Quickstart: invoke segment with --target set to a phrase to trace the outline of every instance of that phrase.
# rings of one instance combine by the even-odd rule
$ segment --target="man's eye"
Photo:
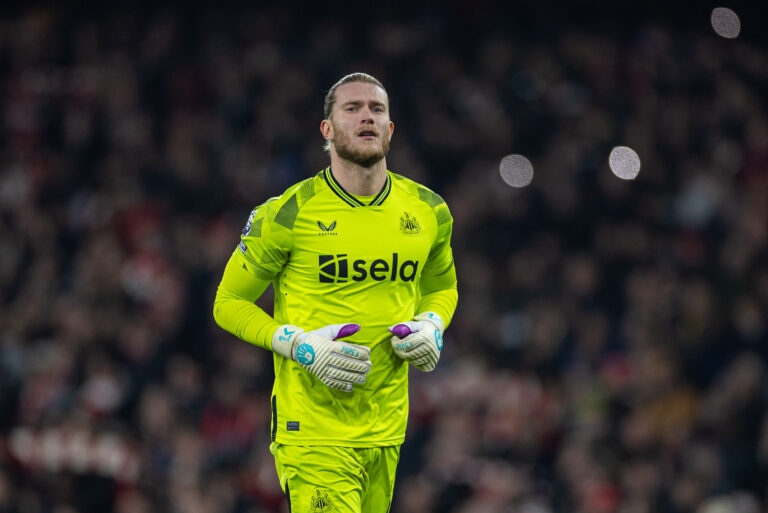
[[[347,107],[346,110],[347,111],[351,112],[355,110],[357,108],[353,106],[349,106],[351,107]]]

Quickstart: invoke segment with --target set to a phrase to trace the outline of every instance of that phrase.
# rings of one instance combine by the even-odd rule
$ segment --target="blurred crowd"
[[[227,334],[213,324],[211,309],[216,286],[251,208],[327,165],[319,130],[324,92],[346,72],[367,71],[382,80],[389,90],[396,127],[388,167],[435,189],[451,206],[460,300],[437,371],[411,374],[411,415],[396,484],[392,513],[764,513],[768,511],[768,114],[768,56],[758,42],[717,38],[710,27],[645,21],[621,28],[511,17],[466,6],[449,16],[434,9],[368,19],[330,15],[319,8],[300,17],[278,6],[244,11],[158,9],[88,14],[62,8],[31,8],[0,21],[0,513],[284,513],[287,509],[268,449],[272,356]],[[515,190],[500,180],[499,161],[510,152],[527,155],[536,170],[531,186]],[[620,180],[608,169],[608,154],[616,144],[634,148],[643,163],[637,180]],[[269,293],[258,302],[270,311]]]

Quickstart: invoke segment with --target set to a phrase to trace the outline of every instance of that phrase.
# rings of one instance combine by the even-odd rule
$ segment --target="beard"
[[[334,147],[338,156],[344,159],[366,168],[370,168],[385,158],[388,153],[390,146],[390,140],[386,133],[380,140],[381,144],[380,148],[374,147],[369,147],[361,149],[353,147],[352,140],[340,130],[334,128],[336,134],[337,134],[333,142]]]

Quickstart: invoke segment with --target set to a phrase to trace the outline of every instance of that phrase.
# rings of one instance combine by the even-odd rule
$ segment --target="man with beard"
[[[458,300],[455,271],[450,243],[452,218],[443,199],[427,188],[386,169],[386,158],[394,128],[389,116],[389,97],[381,82],[369,75],[357,72],[340,79],[327,94],[320,129],[330,156],[330,166],[251,211],[240,241],[225,269],[214,303],[214,317],[221,327],[243,340],[274,352],[275,379],[272,392],[271,451],[275,458],[278,475],[293,512],[386,512],[391,504],[395,472],[408,418],[408,366],[427,372],[435,368],[443,345],[442,333],[450,321]],[[275,290],[274,319],[253,303],[271,282]]]

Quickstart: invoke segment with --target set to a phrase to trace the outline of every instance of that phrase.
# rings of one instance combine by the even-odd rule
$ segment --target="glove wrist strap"
[[[425,321],[430,322],[436,326],[442,336],[444,329],[444,323],[441,317],[437,313],[429,311],[425,311],[415,316],[414,319],[420,321]]]
[[[279,327],[272,336],[272,350],[277,353],[287,358],[295,360],[295,349],[299,334],[304,332],[303,329],[293,325],[287,324]]]

